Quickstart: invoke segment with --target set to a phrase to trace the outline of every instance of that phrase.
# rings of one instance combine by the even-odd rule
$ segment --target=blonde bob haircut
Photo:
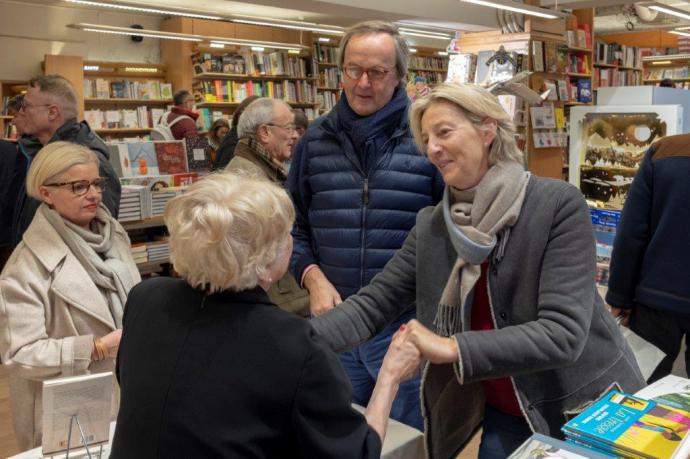
[[[419,149],[426,154],[426,145],[422,140],[421,121],[426,110],[436,103],[443,101],[454,104],[479,131],[489,129],[485,122],[488,118],[497,122],[496,136],[491,145],[488,158],[490,166],[502,161],[513,161],[523,164],[523,155],[515,141],[515,128],[511,118],[499,103],[497,98],[487,90],[475,84],[466,84],[444,83],[435,86],[427,97],[417,100],[410,109],[410,127],[416,143]]]
[[[85,146],[69,142],[61,141],[48,144],[41,149],[31,163],[26,180],[26,189],[27,195],[38,200],[41,200],[39,189],[42,185],[60,181],[60,176],[73,166],[92,163],[100,164],[98,158],[94,152]]]
[[[254,288],[266,274],[268,268],[285,250],[294,219],[293,205],[285,190],[267,180],[235,172],[221,172],[212,174],[190,186],[185,193],[172,199],[166,206],[164,217],[169,233],[170,257],[175,269],[191,286],[213,292],[229,289],[236,291]]]

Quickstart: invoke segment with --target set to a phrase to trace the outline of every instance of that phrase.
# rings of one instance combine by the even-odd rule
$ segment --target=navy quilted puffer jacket
[[[296,208],[296,222],[293,230],[294,247],[290,268],[298,281],[307,265],[317,264],[344,299],[368,284],[402,245],[414,223],[417,212],[440,201],[443,190],[443,181],[436,169],[417,149],[409,131],[407,115],[409,103],[405,91],[397,90],[392,100],[378,112],[366,117],[358,117],[348,106],[344,92],[336,107],[327,115],[315,121],[297,147],[287,182],[287,186]]]

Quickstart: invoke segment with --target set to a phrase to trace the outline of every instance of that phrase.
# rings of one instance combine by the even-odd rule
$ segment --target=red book
[[[157,160],[160,174],[171,174],[184,173],[188,172],[187,161],[187,156],[184,144],[182,141],[164,141],[162,142],[154,142]]]
[[[199,174],[195,172],[188,172],[190,173],[185,173],[173,174],[173,180],[174,186],[186,186],[191,184],[195,182],[199,179]]]

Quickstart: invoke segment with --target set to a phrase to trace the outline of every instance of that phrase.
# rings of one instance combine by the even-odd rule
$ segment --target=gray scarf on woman
[[[38,209],[56,231],[102,293],[108,304],[116,328],[122,328],[122,315],[128,292],[139,280],[132,277],[127,261],[131,259],[131,254],[122,252],[130,249],[114,242],[117,237],[115,230],[117,224],[102,203],[90,225],[90,230],[81,227],[61,217],[58,212],[43,204]]]
[[[445,224],[458,257],[449,277],[441,297],[434,323],[440,335],[449,336],[462,331],[462,321],[468,297],[481,274],[481,264],[486,261],[496,246],[499,234],[502,244],[506,243],[509,230],[517,221],[524,199],[529,173],[524,171],[521,165],[512,161],[503,161],[491,166],[477,186],[467,190],[458,190],[446,185],[443,200],[443,208]]]

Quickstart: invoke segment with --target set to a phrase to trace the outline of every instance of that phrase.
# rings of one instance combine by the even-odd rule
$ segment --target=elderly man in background
[[[180,140],[187,138],[199,136],[196,124],[199,114],[193,110],[194,106],[194,97],[188,90],[178,90],[173,96],[173,101],[174,105],[168,114],[166,120],[175,139]]]
[[[85,121],[78,122],[79,109],[76,95],[70,82],[60,75],[46,75],[32,78],[29,82],[27,91],[23,99],[19,114],[22,118],[24,135],[18,142],[20,152],[19,159],[24,167],[16,167],[22,183],[14,209],[12,221],[12,241],[15,246],[21,239],[32,220],[40,202],[27,196],[23,182],[31,162],[36,154],[43,146],[56,141],[67,141],[85,146],[94,151],[99,161],[99,174],[109,182],[103,193],[102,201],[113,217],[117,218],[121,191],[120,182],[109,161],[109,152],[103,140],[94,133]]]
[[[268,98],[259,98],[249,104],[238,120],[238,142],[235,148],[233,158],[225,169],[231,171],[243,171],[252,176],[264,178],[283,187],[287,174],[283,164],[291,158],[294,145],[298,137],[294,122],[295,116],[289,105],[281,100]],[[304,316],[309,316],[309,298],[307,292],[301,289],[291,274],[287,271],[284,276],[272,285],[268,292],[270,299],[283,309]]]
[[[435,167],[416,149],[409,130],[407,114],[409,103],[405,90],[409,53],[407,44],[393,24],[379,21],[370,21],[355,25],[346,32],[340,42],[339,62],[343,75],[343,93],[337,105],[326,115],[313,122],[297,146],[288,181],[288,187],[297,210],[291,271],[309,291],[312,315],[323,314],[369,283],[401,246],[415,222],[415,216],[420,209],[437,203],[442,198],[443,182]],[[382,361],[393,334],[400,326],[416,316],[414,303],[405,305],[399,317],[378,334],[354,350],[340,356],[353,387],[353,399],[358,404],[367,405]],[[390,417],[423,430],[419,398],[419,378],[401,384]]]

